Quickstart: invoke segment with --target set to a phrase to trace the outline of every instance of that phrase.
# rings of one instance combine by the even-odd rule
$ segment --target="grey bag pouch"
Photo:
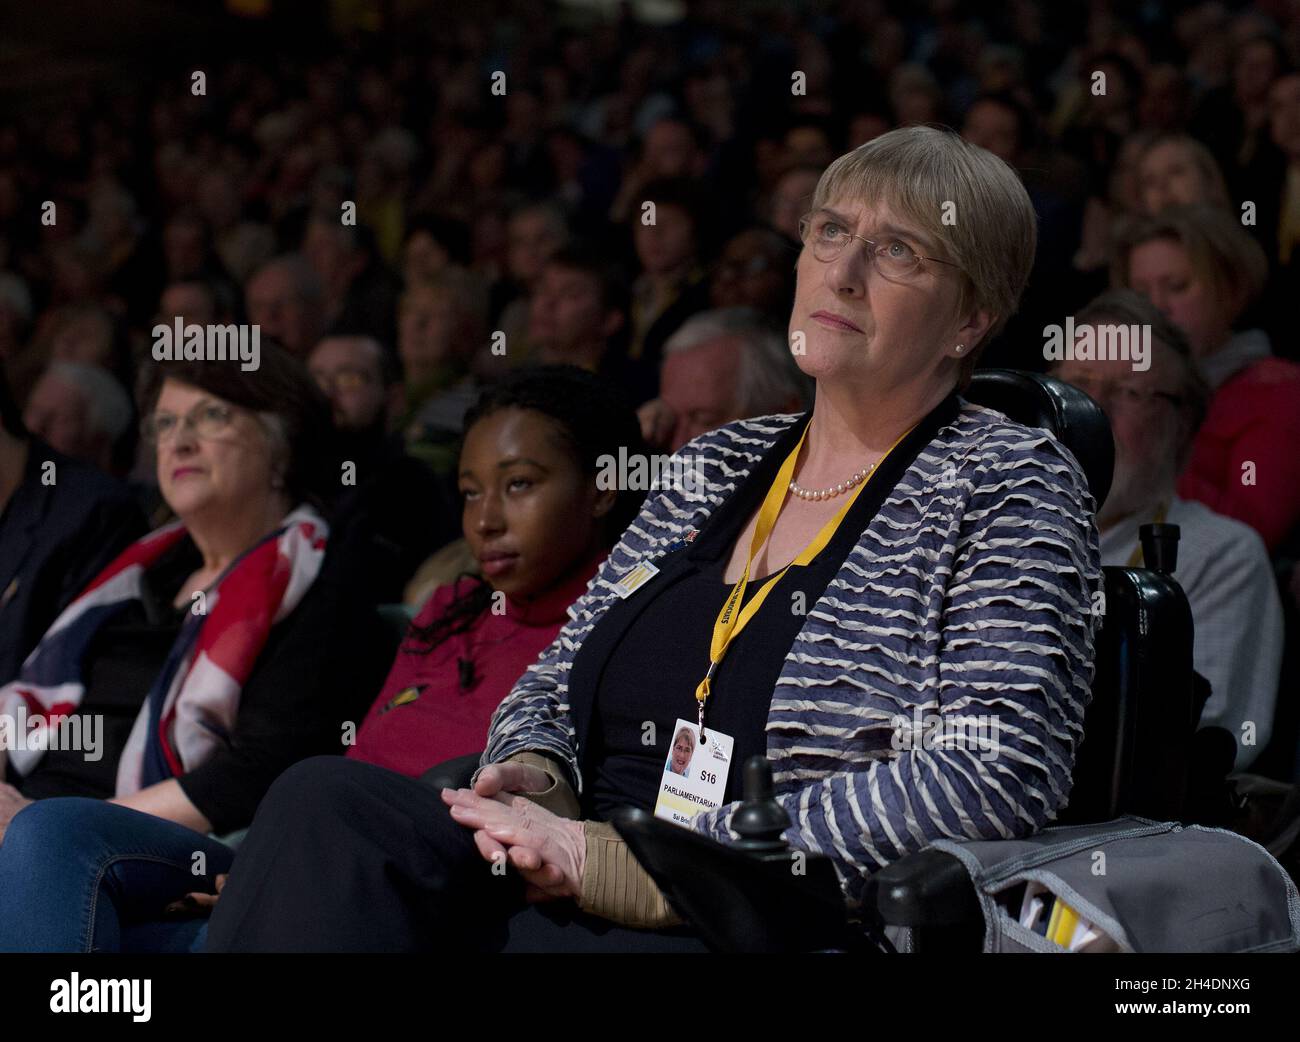
[[[938,840],[930,845],[958,857],[971,876],[986,922],[984,951],[1064,952],[1068,949],[1021,924],[1021,899],[1029,885],[1038,884],[1105,935],[1089,949],[1131,952],[1294,952],[1300,949],[1300,901],[1295,883],[1269,852],[1255,842],[1225,830],[1127,816],[1105,823],[1048,828],[1024,839],[985,841]]]

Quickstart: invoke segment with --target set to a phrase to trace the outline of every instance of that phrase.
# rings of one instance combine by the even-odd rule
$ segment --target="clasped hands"
[[[503,859],[515,867],[525,881],[527,900],[542,901],[577,896],[581,895],[586,846],[583,822],[562,818],[519,794],[550,789],[553,780],[543,771],[531,765],[508,762],[489,765],[480,774],[472,789],[442,789],[441,795],[454,821],[473,830],[475,845],[486,861],[497,862]]]

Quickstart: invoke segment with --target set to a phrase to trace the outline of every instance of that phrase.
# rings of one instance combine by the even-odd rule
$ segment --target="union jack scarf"
[[[193,769],[231,739],[243,687],[273,627],[296,607],[319,574],[328,534],[328,524],[310,507],[302,504],[285,517],[280,527],[239,556],[186,615],[178,636],[144,702],[119,761],[115,793],[121,797]],[[99,627],[140,596],[144,572],[188,533],[180,520],[160,528],[128,547],[61,613],[25,661],[17,679],[0,688],[0,712],[12,720],[23,706],[28,723],[24,741],[0,753],[0,778],[4,772],[5,754],[21,776],[31,772],[48,746],[50,730],[60,718],[75,711],[84,696],[83,658]]]

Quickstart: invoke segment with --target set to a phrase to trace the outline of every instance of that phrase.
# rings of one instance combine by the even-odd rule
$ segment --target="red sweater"
[[[1271,357],[1257,360],[1227,380],[1214,394],[1206,419],[1195,439],[1189,463],[1178,483],[1178,496],[1199,501],[1215,511],[1248,524],[1259,533],[1272,553],[1300,520],[1300,364]],[[1255,463],[1255,485],[1243,484],[1243,463]]]
[[[382,690],[363,721],[355,744],[345,754],[413,777],[448,759],[482,751],[491,715],[522,674],[554,640],[567,617],[566,610],[583,592],[607,553],[603,549],[578,568],[569,580],[525,606],[506,597],[504,615],[485,611],[467,631],[448,638],[428,653],[404,640]],[[422,627],[444,611],[455,590],[449,585],[437,588],[413,622]],[[458,660],[462,658],[473,661],[473,682],[466,688],[461,687]],[[461,579],[458,588],[465,593],[473,580]]]

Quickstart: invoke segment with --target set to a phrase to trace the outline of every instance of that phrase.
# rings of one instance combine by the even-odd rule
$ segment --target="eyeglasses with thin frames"
[[[191,427],[199,439],[210,440],[226,434],[234,424],[235,412],[230,407],[217,402],[204,402],[193,408],[183,417],[167,412],[156,412],[145,418],[141,425],[141,433],[145,440],[154,445],[162,444],[174,437],[183,425]]]
[[[814,257],[820,262],[828,263],[836,259],[853,239],[859,239],[867,245],[870,256],[881,275],[894,281],[908,281],[924,271],[926,262],[940,264],[960,270],[956,263],[919,254],[907,242],[897,237],[884,241],[875,241],[854,233],[836,216],[826,211],[818,210],[804,215],[799,221],[800,238],[812,249]]]

